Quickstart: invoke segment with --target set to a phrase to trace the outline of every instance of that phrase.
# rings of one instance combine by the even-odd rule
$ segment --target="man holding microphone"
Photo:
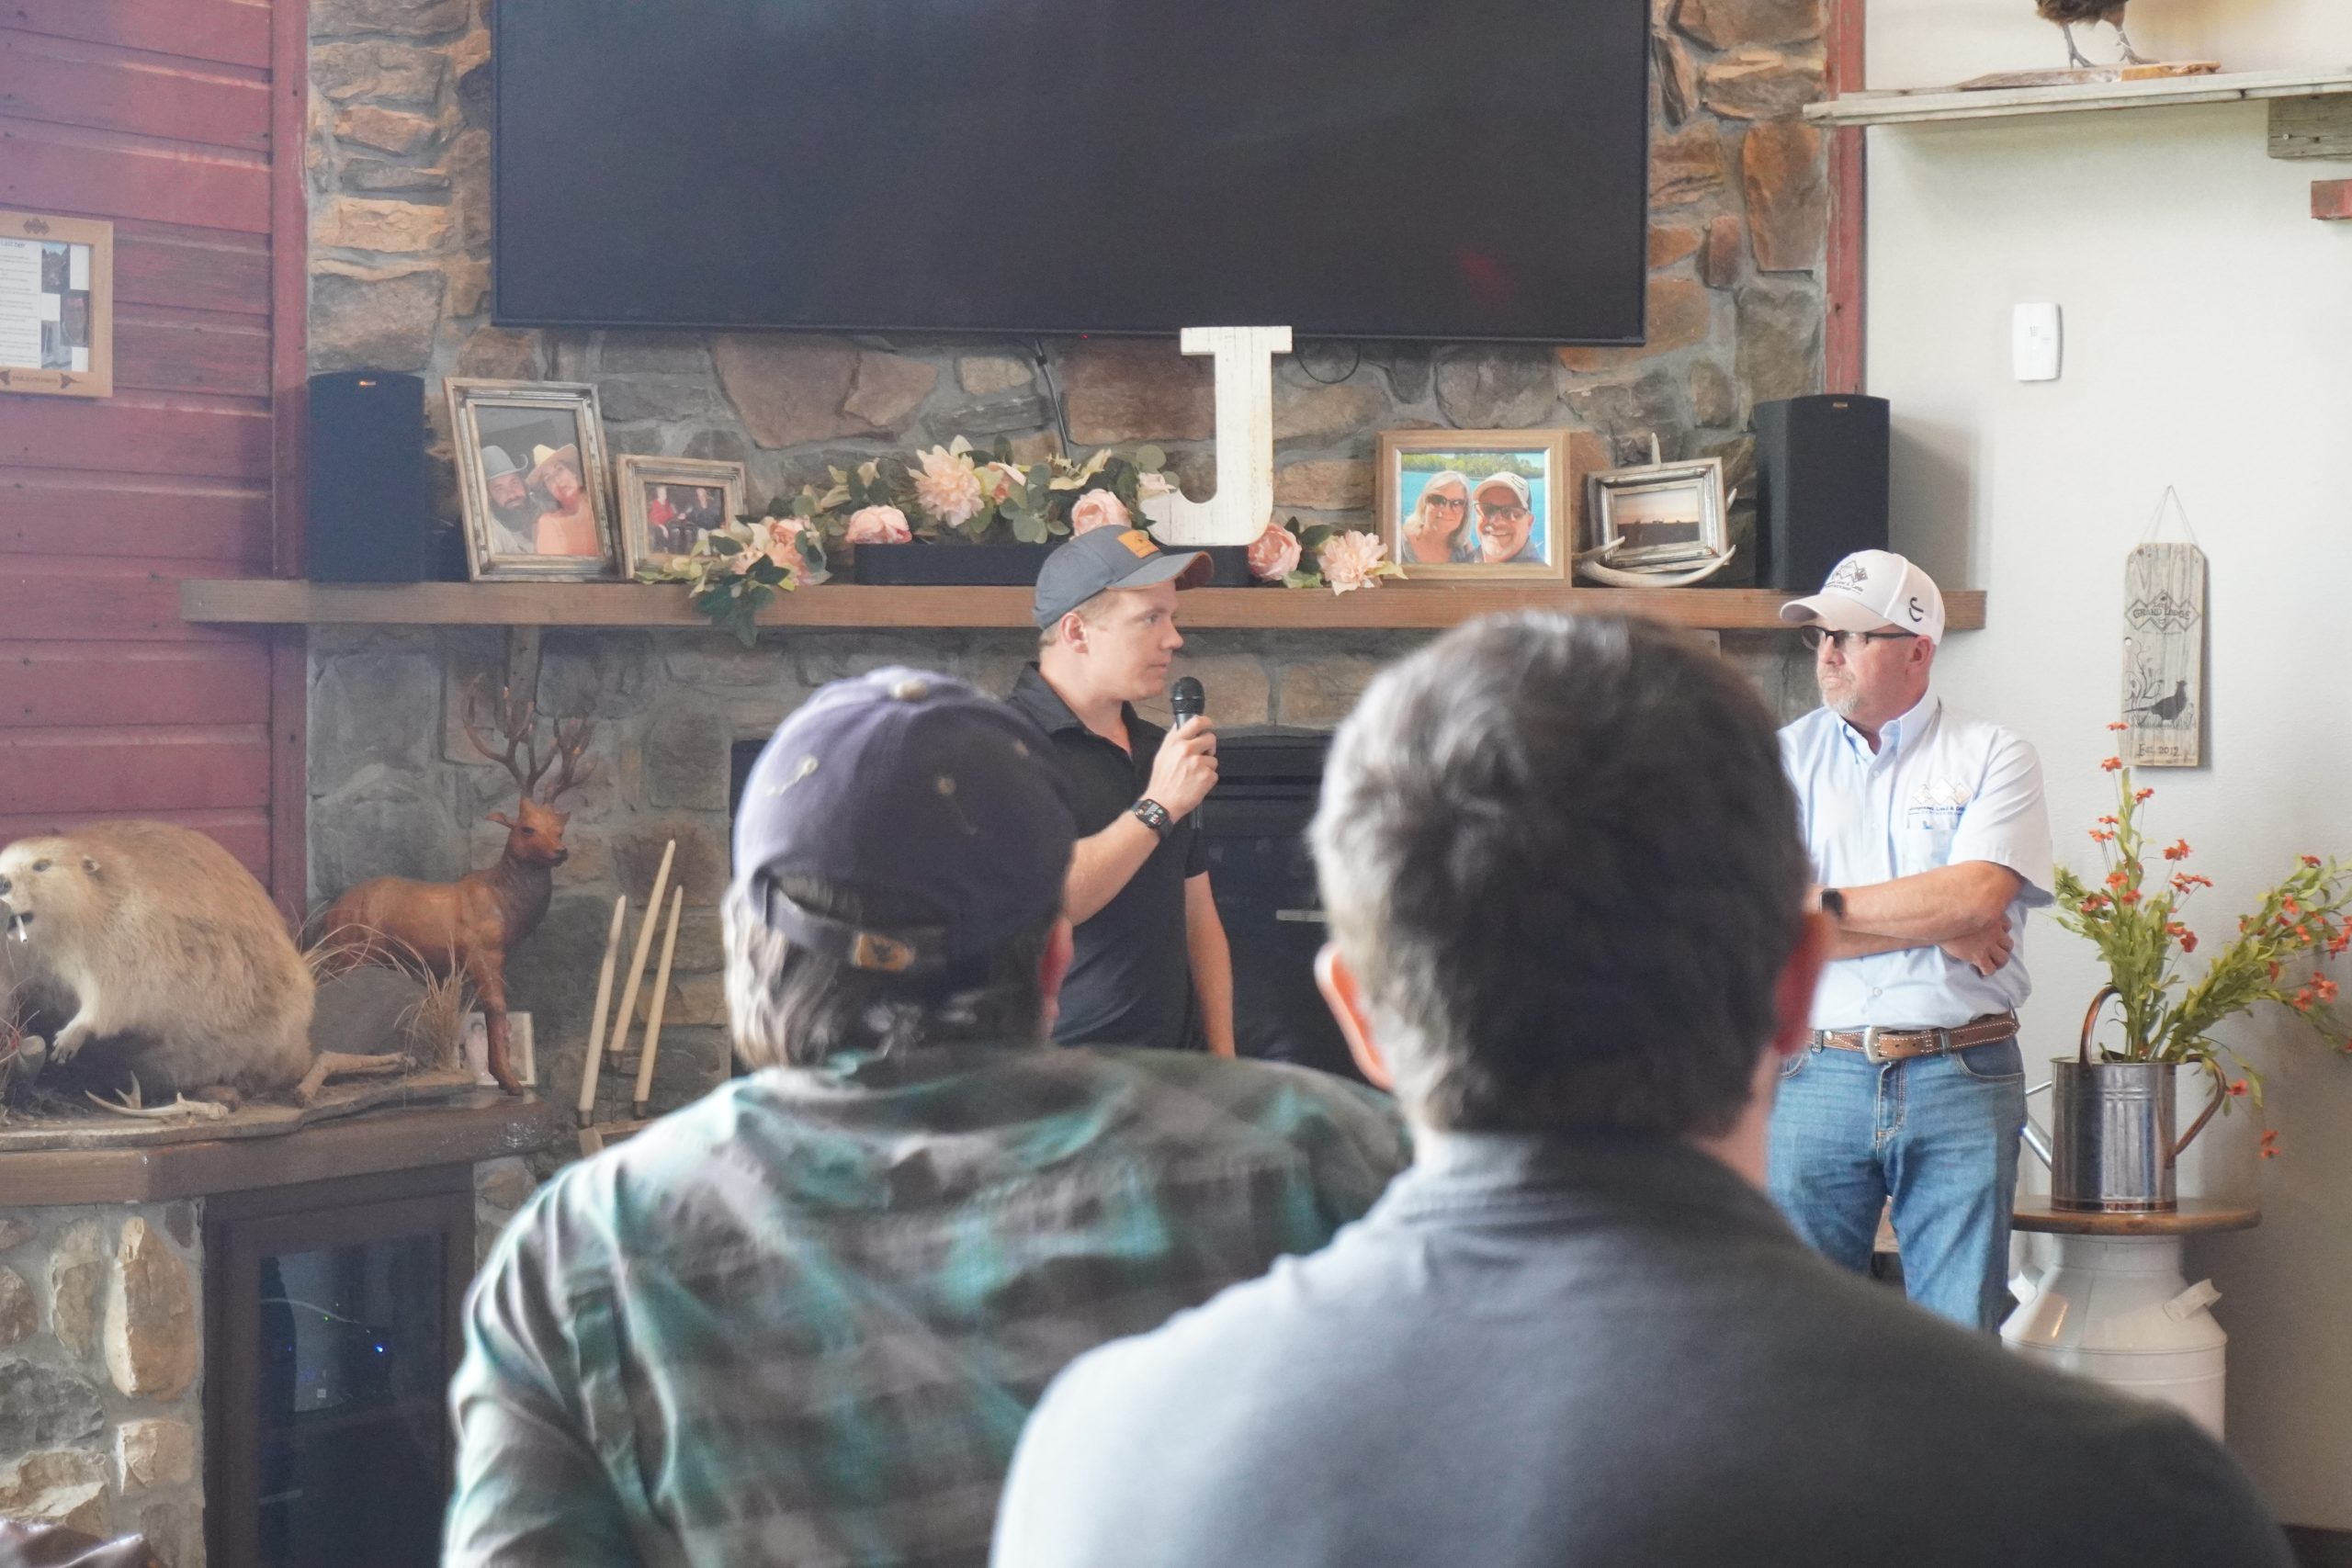
[[[1137,1045],[1234,1054],[1231,962],[1193,813],[1216,781],[1216,737],[1206,716],[1182,716],[1172,733],[1140,719],[1131,705],[1160,696],[1182,637],[1176,627],[1177,592],[1206,582],[1212,567],[1201,552],[1166,554],[1143,530],[1102,528],[1074,537],[1048,557],[1036,583],[1033,613],[1040,632],[1039,661],[1025,669],[1007,699],[1048,737],[1080,832],[1069,875],[1065,912],[1075,927],[1076,955],[1063,987],[1054,1038],[1060,1044]]]

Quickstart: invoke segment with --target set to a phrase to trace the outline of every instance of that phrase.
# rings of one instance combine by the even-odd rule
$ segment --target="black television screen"
[[[1307,336],[1639,342],[1645,274],[1648,6],[1640,0],[497,0],[494,315],[514,325],[830,328],[966,333],[1168,333],[1187,325],[1281,324]]]

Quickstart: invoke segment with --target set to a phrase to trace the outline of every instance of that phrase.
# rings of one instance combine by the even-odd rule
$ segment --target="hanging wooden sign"
[[[2154,543],[2137,546],[2127,558],[2124,605],[2122,718],[2127,727],[2120,754],[2132,766],[2195,766],[2200,764],[2206,685],[2203,660],[2207,581],[2207,560],[2195,544]]]
[[[0,210],[0,392],[92,397],[110,397],[112,389],[112,223]]]

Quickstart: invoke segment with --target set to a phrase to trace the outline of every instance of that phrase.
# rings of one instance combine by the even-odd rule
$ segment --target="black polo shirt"
[[[1185,912],[1185,882],[1208,869],[1195,814],[1180,819],[1118,894],[1091,919],[1075,928],[1075,959],[1062,988],[1055,1038],[1058,1043],[1206,1048],[1190,974]],[[1007,700],[1045,731],[1069,787],[1070,803],[1081,838],[1101,832],[1144,795],[1165,730],[1139,718],[1129,705],[1120,710],[1132,750],[1126,752],[1087,728],[1033,664],[1024,669]]]

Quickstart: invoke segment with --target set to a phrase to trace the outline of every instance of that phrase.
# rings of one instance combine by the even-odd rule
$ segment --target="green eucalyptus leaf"
[[[1154,444],[1147,444],[1136,448],[1133,458],[1135,467],[1144,472],[1159,472],[1166,467],[1167,455],[1161,447]]]

